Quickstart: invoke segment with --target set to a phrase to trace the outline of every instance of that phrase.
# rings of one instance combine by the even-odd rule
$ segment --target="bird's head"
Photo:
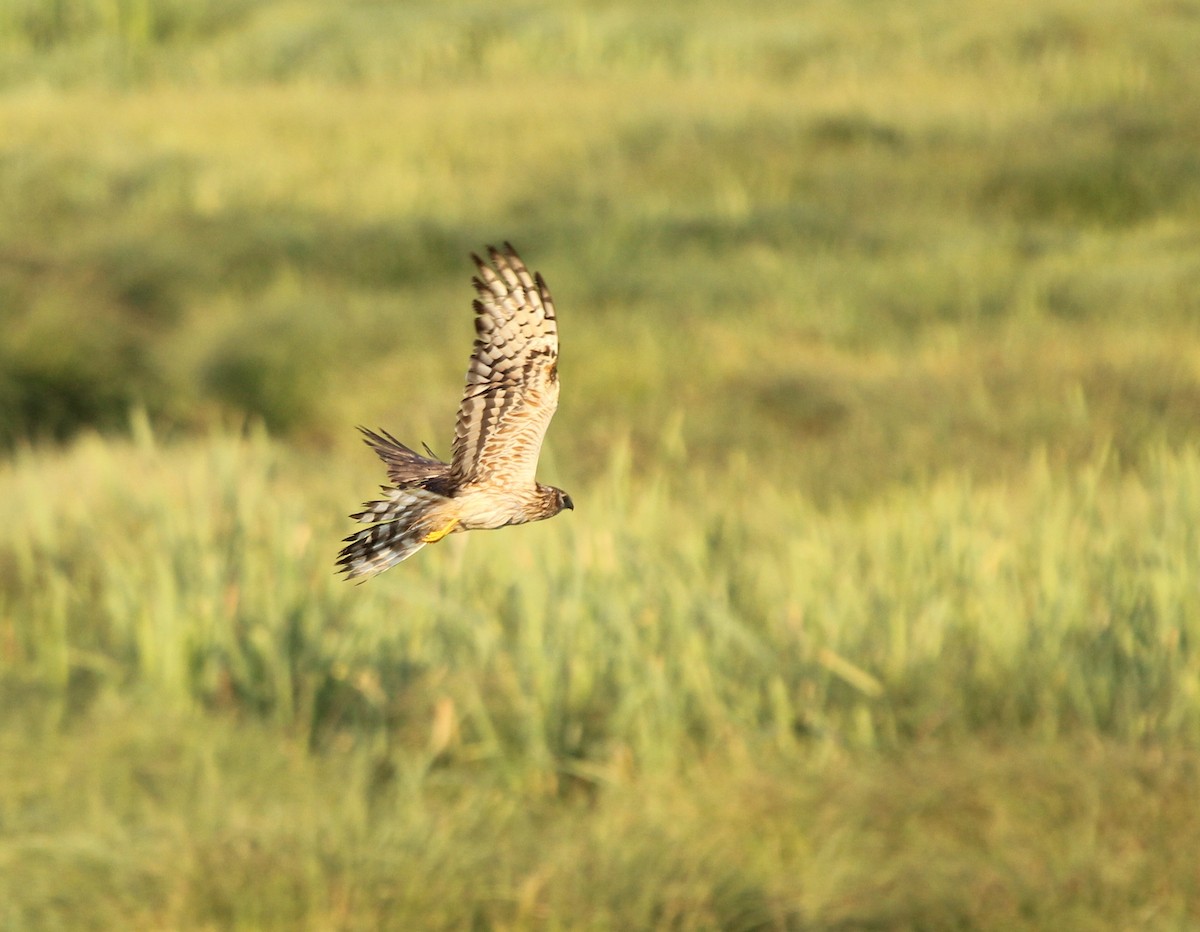
[[[555,515],[564,510],[574,510],[574,504],[571,496],[559,488],[551,486],[540,486],[539,490],[542,495],[542,499],[547,511],[546,518]]]

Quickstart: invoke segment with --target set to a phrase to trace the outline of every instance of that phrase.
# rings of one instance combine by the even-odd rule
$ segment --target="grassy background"
[[[276,0],[0,0],[0,587],[0,924],[7,928],[1190,928],[1200,925],[1200,651],[1200,71],[1200,3],[769,3],[642,9],[633,3],[322,4]],[[467,252],[509,238],[549,280],[562,313],[564,391],[542,471],[576,498],[578,512],[543,525],[450,541],[362,588],[330,576],[346,514],[382,477],[349,426],[374,423],[445,452],[470,337]]]

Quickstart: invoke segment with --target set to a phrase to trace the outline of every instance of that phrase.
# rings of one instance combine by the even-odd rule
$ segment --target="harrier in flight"
[[[392,485],[382,486],[383,498],[366,504],[352,518],[371,526],[348,537],[336,563],[348,578],[368,578],[386,570],[426,545],[462,531],[494,528],[546,519],[574,506],[565,491],[536,482],[535,472],[541,445],[559,399],[557,323],[552,298],[540,274],[532,276],[509,243],[502,251],[488,247],[490,263],[473,255],[479,274],[472,280],[479,297],[474,301],[476,338],[455,429],[451,460],[448,464],[410,449],[385,431],[378,433],[361,427],[366,442],[384,462]]]

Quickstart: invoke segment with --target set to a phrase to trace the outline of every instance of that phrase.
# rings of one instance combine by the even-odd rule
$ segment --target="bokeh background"
[[[7,928],[1184,929],[1200,922],[1200,193],[1200,2],[1180,0],[691,3],[235,0],[0,0],[0,926]],[[453,538],[359,588],[332,576],[350,511],[384,476],[352,428],[362,422],[446,454],[471,339],[469,253],[507,239],[547,278],[561,313],[563,399],[543,457],[542,478],[569,489],[578,509],[543,525]]]

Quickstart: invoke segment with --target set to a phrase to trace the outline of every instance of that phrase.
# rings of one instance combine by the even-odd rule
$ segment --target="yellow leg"
[[[439,529],[431,531],[421,538],[421,541],[426,544],[438,542],[454,530],[459,525],[459,519],[455,518],[450,521],[443,527]]]

